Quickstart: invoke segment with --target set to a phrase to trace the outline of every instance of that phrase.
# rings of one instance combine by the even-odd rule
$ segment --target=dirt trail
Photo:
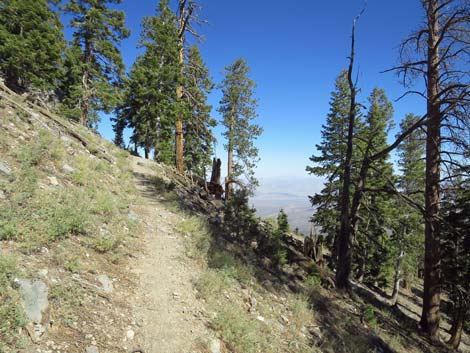
[[[174,229],[183,216],[169,211],[162,202],[160,197],[148,181],[154,173],[151,168],[152,162],[135,157],[132,164],[138,190],[141,196],[141,201],[131,210],[144,222],[145,234],[143,238],[143,254],[137,255],[138,259],[133,265],[133,272],[139,277],[139,286],[135,297],[132,301],[137,324],[140,328],[136,335],[135,343],[147,353],[182,353],[197,352],[201,341],[208,341],[209,335],[201,319],[200,310],[201,306],[196,297],[193,283],[197,275],[193,268],[188,268],[183,259],[184,249],[184,237]]]

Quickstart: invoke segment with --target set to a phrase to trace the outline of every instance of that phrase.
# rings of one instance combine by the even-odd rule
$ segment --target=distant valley
[[[260,218],[276,217],[281,208],[287,213],[289,220],[292,229],[298,228],[304,234],[309,234],[311,225],[309,220],[314,211],[308,199],[308,195],[313,195],[321,190],[323,183],[321,179],[310,177],[282,177],[276,178],[260,178],[260,185],[257,190],[254,197],[250,199],[250,204],[256,208],[257,214]]]

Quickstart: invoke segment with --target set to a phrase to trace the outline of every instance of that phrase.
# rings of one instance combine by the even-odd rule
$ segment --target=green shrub
[[[314,265],[312,269],[311,273],[307,278],[304,283],[308,294],[311,295],[315,293],[321,286],[322,281],[321,278],[320,274],[316,266]]]
[[[210,247],[211,242],[210,233],[206,222],[202,219],[198,217],[194,216],[190,216],[179,223],[177,229],[179,232],[188,237],[184,244],[185,248],[185,252],[186,256],[192,259],[203,259],[206,257]]]
[[[16,262],[13,258],[1,254],[0,257],[0,352],[16,352],[22,345],[21,337],[19,336],[18,329],[26,325],[26,319],[23,310],[19,304],[19,295],[12,287],[12,282],[13,278],[17,272],[16,267]]]
[[[375,311],[373,306],[369,304],[365,306],[362,316],[365,323],[367,323],[370,327],[375,328],[376,328],[377,324],[377,320],[375,315]]]
[[[49,159],[55,161],[61,160],[63,157],[65,152],[61,141],[49,132],[45,130],[41,130],[33,143],[25,145],[19,152],[17,157],[24,167],[36,166],[42,163],[44,160]]]
[[[239,353],[254,353],[264,351],[263,344],[258,341],[263,338],[259,334],[260,329],[258,325],[262,324],[253,319],[251,319],[245,315],[240,315],[239,309],[233,305],[226,305],[219,310],[217,317],[213,320],[212,325],[220,334],[222,338],[227,344],[232,351]]]
[[[88,240],[88,244],[95,250],[100,253],[107,253],[115,250],[121,244],[122,240],[107,234],[106,235],[102,235],[97,237],[92,238]]]

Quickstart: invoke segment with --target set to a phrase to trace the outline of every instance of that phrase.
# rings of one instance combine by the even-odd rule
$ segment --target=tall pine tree
[[[44,90],[54,90],[57,86],[57,81],[60,75],[61,57],[64,45],[64,41],[61,24],[57,13],[53,11],[49,0],[3,0],[0,6],[0,71],[5,80],[6,85],[17,91],[29,90],[33,88]]]
[[[131,139],[136,145],[143,148],[147,159],[152,148],[156,160],[169,164],[173,164],[175,159],[174,136],[174,127],[176,114],[185,109],[176,96],[177,86],[183,81],[179,60],[179,50],[178,31],[176,25],[176,17],[169,7],[167,0],[162,0],[159,4],[155,16],[145,17],[143,21],[143,30],[140,44],[145,50],[143,54],[137,58],[126,81],[125,87],[124,102],[119,109],[115,127],[115,131],[122,131],[123,126],[129,125],[133,130],[133,135]]]
[[[73,37],[73,46],[81,49],[80,59],[81,81],[81,96],[79,101],[80,111],[80,123],[84,125],[90,125],[97,121],[97,112],[101,110],[109,112],[115,108],[119,100],[119,83],[124,70],[124,66],[119,48],[121,41],[129,36],[129,31],[125,26],[125,16],[123,11],[112,9],[108,6],[120,4],[123,0],[70,0],[63,9],[71,16],[70,24],[75,30]],[[72,102],[70,108],[73,109],[77,104],[73,97],[68,97]]]
[[[254,145],[254,140],[262,134],[262,128],[256,124],[252,124],[252,120],[256,118],[256,113],[257,101],[253,96],[256,85],[254,81],[248,77],[249,69],[246,60],[241,58],[236,60],[233,64],[225,68],[225,78],[219,86],[222,90],[223,95],[218,110],[222,115],[222,123],[227,129],[223,134],[227,141],[225,147],[228,153],[228,164],[226,184],[226,199],[230,198],[231,189],[232,183],[237,182],[237,178],[243,175],[248,183],[248,189],[252,190],[257,185],[257,181],[254,175],[254,169],[258,160],[258,150]]]
[[[211,129],[216,126],[217,122],[210,115],[212,108],[207,102],[207,96],[213,88],[213,84],[209,76],[209,72],[203,61],[197,46],[194,46],[189,49],[187,61],[184,68],[184,81],[183,98],[185,98],[186,108],[186,116],[184,120],[184,157],[186,169],[204,178],[206,177],[206,167],[212,163],[213,146],[215,139]]]
[[[312,217],[312,222],[321,228],[321,232],[325,235],[326,244],[332,255],[330,265],[334,266],[336,255],[336,241],[339,230],[339,204],[342,181],[341,176],[341,172],[344,162],[346,150],[347,126],[349,111],[350,90],[348,85],[347,76],[347,71],[343,70],[336,79],[335,84],[335,90],[331,93],[330,106],[330,110],[326,119],[326,123],[322,127],[321,135],[322,139],[320,143],[316,145],[317,154],[313,155],[310,159],[314,165],[305,167],[308,173],[325,178],[324,188],[319,193],[309,197],[315,212]],[[357,111],[357,126],[361,125],[359,113]]]

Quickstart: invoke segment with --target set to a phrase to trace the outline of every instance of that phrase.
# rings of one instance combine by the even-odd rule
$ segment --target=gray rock
[[[109,279],[109,277],[105,275],[99,275],[97,278],[97,280],[101,283],[103,291],[106,293],[112,293],[113,291],[113,281]]]
[[[2,190],[0,190],[0,199],[4,200],[5,198],[6,200],[6,196],[4,191]]]
[[[21,297],[23,307],[24,307],[27,318],[33,323],[40,324],[42,320],[42,316],[49,304],[48,299],[48,287],[44,282],[40,280],[36,280],[18,279],[17,282],[19,286]]]
[[[11,169],[5,164],[2,162],[0,162],[0,173],[1,173],[7,176],[10,176],[12,173]]]
[[[128,216],[129,219],[133,221],[137,221],[135,222],[139,221],[139,217],[134,213],[135,212],[129,211]]]
[[[221,351],[221,345],[219,340],[217,339],[212,339],[210,343],[210,352],[213,353],[220,353]]]
[[[88,346],[86,349],[86,353],[99,353],[99,351],[97,347],[95,346]]]
[[[75,170],[74,168],[67,164],[64,164],[62,168],[65,172],[69,173],[73,173]]]

